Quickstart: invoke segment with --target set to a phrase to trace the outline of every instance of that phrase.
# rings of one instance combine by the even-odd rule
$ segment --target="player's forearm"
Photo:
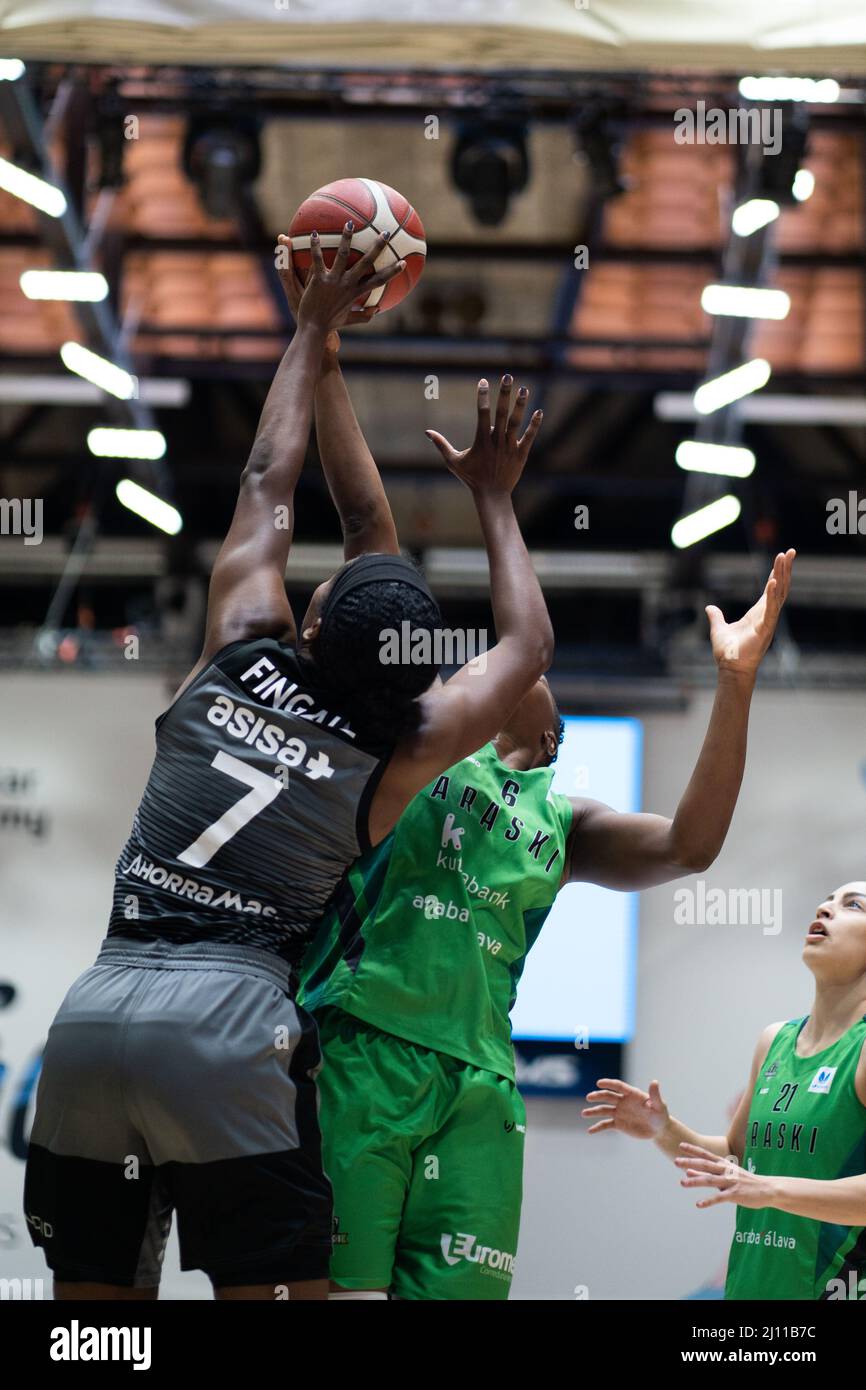
[[[342,525],[345,559],[370,551],[398,553],[399,547],[396,530],[381,478],[356,417],[336,354],[326,351],[315,395],[315,414],[316,434],[323,471]]]
[[[497,490],[473,492],[488,556],[491,600],[498,642],[511,637],[519,642],[528,662],[542,675],[553,659],[554,637],[546,603],[517,522],[510,493]]]
[[[670,855],[673,862],[698,871],[704,870],[714,861],[722,847],[735,809],[745,767],[749,711],[754,679],[723,669],[719,673],[718,686],[706,736],[694,771],[673,819],[669,833]]]
[[[699,1134],[671,1116],[653,1142],[666,1156],[672,1159],[679,1157],[679,1144],[687,1143],[704,1148],[724,1159],[731,1154],[728,1136],[708,1136]]]
[[[300,325],[281,361],[267,396],[242,481],[253,477],[273,495],[275,502],[291,500],[305,458],[313,412],[314,395],[320,369],[326,334],[324,330],[308,325]]]
[[[797,1216],[843,1226],[866,1226],[866,1174],[835,1180],[822,1180],[788,1177],[767,1177],[767,1206]]]

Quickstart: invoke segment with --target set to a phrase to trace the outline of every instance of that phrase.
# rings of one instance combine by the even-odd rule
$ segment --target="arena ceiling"
[[[4,490],[45,497],[48,537],[23,582],[0,540],[0,569],[11,608],[24,623],[40,623],[84,518],[98,516],[79,615],[99,629],[131,621],[182,627],[200,618],[200,589],[191,599],[190,578],[201,579],[232,505],[238,477],[272,371],[292,326],[273,281],[273,239],[311,188],[357,169],[402,189],[425,219],[431,256],[419,289],[401,306],[345,342],[344,355],[362,424],[383,470],[404,542],[434,562],[440,590],[477,607],[487,583],[475,549],[478,529],[467,496],[444,473],[422,432],[428,426],[460,441],[467,434],[474,380],[511,369],[532,386],[545,426],[518,507],[529,542],[544,569],[560,633],[597,636],[586,663],[599,662],[599,631],[628,668],[663,669],[684,630],[701,638],[708,561],[728,559],[715,592],[743,602],[756,582],[766,550],[796,537],[803,579],[791,605],[797,638],[825,656],[862,647],[866,591],[844,566],[863,553],[864,536],[849,536],[844,559],[824,527],[826,499],[857,487],[866,463],[863,418],[843,419],[839,401],[857,408],[866,378],[866,88],[854,35],[855,7],[821,7],[821,36],[804,21],[815,7],[785,6],[785,27],[741,27],[737,50],[724,47],[737,7],[533,5],[533,29],[519,29],[519,6],[488,6],[482,56],[479,29],[442,33],[454,61],[438,48],[435,26],[369,26],[343,49],[342,0],[290,6],[279,22],[293,25],[284,54],[274,36],[283,32],[255,5],[264,32],[271,36],[265,60],[221,28],[220,67],[188,66],[211,38],[217,5],[206,6],[211,37],[186,9],[186,29],[172,28],[182,7],[160,6],[160,28],[97,20],[86,41],[74,8],[45,0],[39,26],[9,27],[22,12],[0,0],[5,47],[28,60],[27,76],[53,161],[106,272],[116,325],[168,442],[167,476],[186,523],[182,537],[166,545],[113,499],[110,468],[93,460],[83,442],[91,425],[102,423],[100,404],[63,404],[58,347],[84,330],[70,305],[23,300],[21,271],[60,263],[42,222],[28,206],[0,192],[0,431]],[[789,320],[758,326],[749,347],[773,365],[773,392],[827,404],[828,418],[806,423],[791,418],[746,424],[745,442],[759,454],[756,476],[742,487],[743,519],[734,529],[688,556],[673,556],[669,530],[683,499],[683,477],[672,460],[685,426],[659,411],[665,393],[687,395],[707,371],[714,326],[699,304],[706,282],[721,276],[741,163],[735,149],[674,144],[673,112],[700,102],[736,105],[738,75],[782,67],[818,75],[836,70],[844,91],[836,106],[810,106],[802,163],[813,172],[816,190],[807,202],[785,206],[773,229],[766,283],[787,290],[793,300]],[[481,132],[491,112],[517,120],[530,162],[528,187],[511,197],[504,219],[483,227],[453,181],[453,152],[462,131]],[[214,217],[182,156],[192,119],[241,120],[253,113],[261,169],[231,216]],[[299,587],[317,580],[332,565],[335,522],[314,457],[300,488]],[[596,57],[564,63],[565,44],[593,41]],[[0,155],[17,155],[12,129],[0,117]],[[592,524],[575,538],[574,505],[590,505]],[[244,6],[221,5],[221,24],[243,13]],[[692,53],[692,67],[674,70],[672,54]],[[429,113],[437,113],[439,139],[425,138]],[[158,403],[179,387],[183,408]],[[398,71],[409,35],[413,64]],[[589,251],[585,269],[575,270],[575,250]],[[134,139],[116,132],[135,116]]]
[[[760,63],[762,70],[811,73],[814,69],[866,72],[866,15],[858,0],[798,0],[758,6],[750,0],[651,0],[474,0],[305,0],[157,0],[136,4],[134,17],[119,17],[109,0],[87,3],[76,0],[4,0],[0,5],[0,29],[19,57],[94,62],[222,64],[230,52],[232,62],[410,67],[414,64],[491,68],[495,67],[637,70],[677,67],[734,72]]]

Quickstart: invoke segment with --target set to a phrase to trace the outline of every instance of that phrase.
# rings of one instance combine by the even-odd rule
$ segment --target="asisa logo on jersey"
[[[809,1093],[821,1093],[825,1094],[829,1092],[837,1069],[836,1067],[821,1067],[816,1073],[808,1089]]]
[[[476,1235],[465,1233],[443,1233],[440,1240],[443,1257],[448,1265],[455,1266],[462,1260],[479,1265],[481,1272],[501,1278],[510,1277],[514,1271],[514,1254],[478,1244]]]

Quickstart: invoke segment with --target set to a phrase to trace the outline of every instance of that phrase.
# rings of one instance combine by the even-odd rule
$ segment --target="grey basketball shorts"
[[[172,1214],[176,1212],[182,1269],[204,1269],[215,1286],[272,1284],[327,1277],[331,1246],[332,1192],[322,1167],[315,1080],[321,1061],[315,1023],[291,998],[288,966],[271,954],[248,948],[200,943],[173,946],[113,938],[103,943],[98,960],[73,983],[50,1029],[39,1082],[25,1178],[25,1212],[32,1239],[43,1248],[56,1279],[142,1287],[157,1286]]]

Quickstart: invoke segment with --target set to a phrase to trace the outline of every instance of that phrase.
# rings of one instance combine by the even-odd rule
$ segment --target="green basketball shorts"
[[[347,1290],[388,1289],[399,1298],[419,1300],[494,1300],[507,1298],[514,1267],[521,1206],[525,1108],[516,1086],[508,1079],[376,1029],[338,1009],[327,1007],[317,1013],[324,1064],[318,1078],[324,1166],[334,1189],[334,1220],[331,1279]]]

